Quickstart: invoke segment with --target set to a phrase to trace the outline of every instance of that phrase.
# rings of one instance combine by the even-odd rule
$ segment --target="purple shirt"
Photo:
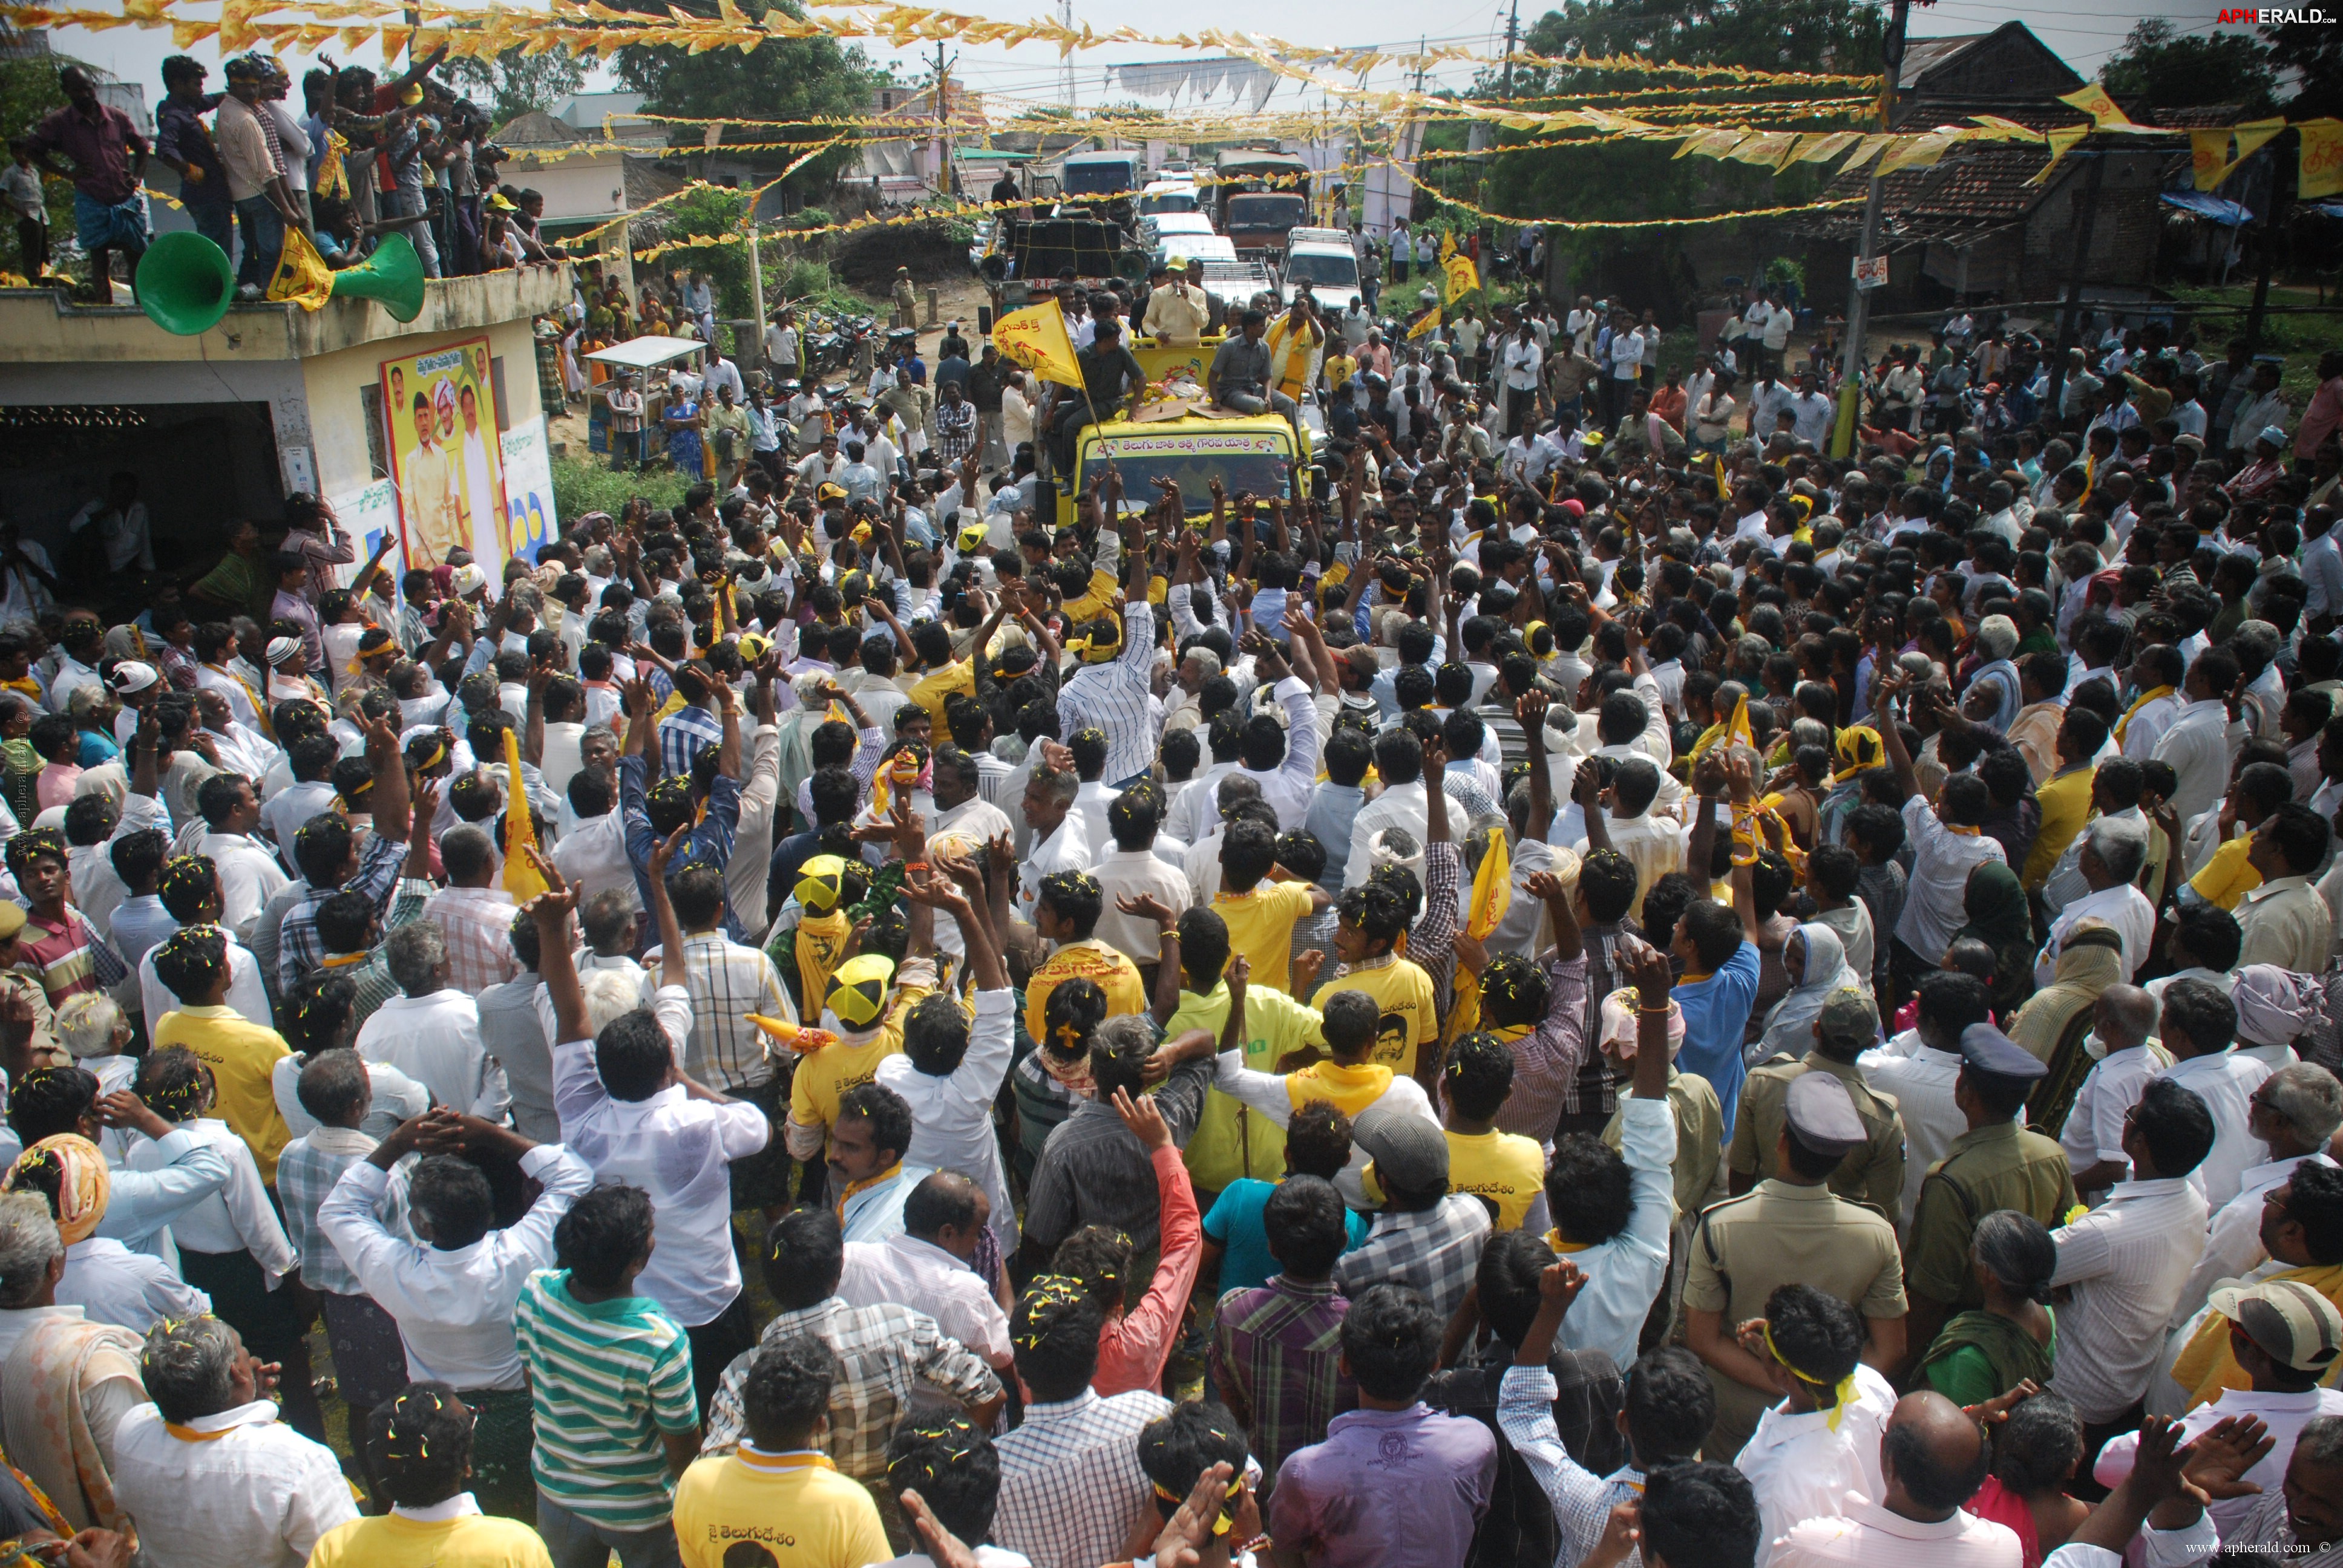
[[[1494,1437],[1481,1422],[1436,1413],[1420,1402],[1403,1412],[1353,1411],[1332,1418],[1324,1442],[1294,1452],[1280,1468],[1264,1524],[1282,1547],[1302,1551],[1311,1568],[1453,1568],[1465,1562],[1479,1520],[1487,1511],[1498,1464]]]
[[[70,104],[43,118],[31,138],[35,157],[54,150],[65,153],[75,163],[71,179],[79,192],[106,206],[116,206],[130,199],[139,187],[130,170],[130,150],[145,153],[149,144],[129,118],[119,110],[100,104],[94,123]]]

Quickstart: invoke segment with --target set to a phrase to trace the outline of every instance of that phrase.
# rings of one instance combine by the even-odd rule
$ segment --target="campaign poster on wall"
[[[427,570],[446,562],[450,549],[468,549],[493,590],[499,586],[508,552],[505,477],[489,363],[489,342],[485,336],[433,351],[381,361],[382,396],[407,568]]]
[[[501,440],[510,555],[535,564],[542,548],[557,537],[557,521],[545,418],[541,415],[505,433]]]

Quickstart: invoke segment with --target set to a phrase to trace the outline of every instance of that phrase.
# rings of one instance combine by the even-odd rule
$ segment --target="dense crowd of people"
[[[1689,385],[1627,312],[1539,301],[1385,339],[1310,301],[1218,322],[1168,274],[1136,290],[1060,286],[1086,386],[1001,418],[1010,372],[961,339],[826,399],[799,383],[778,417],[712,344],[687,389],[765,416],[718,455],[695,443],[680,505],[577,518],[534,558],[395,572],[311,496],[116,624],[5,538],[11,572],[0,639],[0,1062],[8,1076],[0,1266],[0,1533],[35,1559],[88,1564],[913,1565],[1706,1566],[2343,1561],[2343,987],[2338,360],[2298,422],[2243,347],[2215,367],[2157,327],[2093,338],[2039,395],[2040,346],[1966,317],[1867,376],[1856,456],[1826,458],[1831,385],[1783,386],[1790,310],[1761,294]],[[1177,337],[1224,328],[1205,392],[1223,408],[1284,415],[1308,454],[1262,495],[1098,474],[1065,495],[1045,475],[1081,413],[1135,401],[1124,321]],[[127,562],[148,548],[134,484],[75,519]]]

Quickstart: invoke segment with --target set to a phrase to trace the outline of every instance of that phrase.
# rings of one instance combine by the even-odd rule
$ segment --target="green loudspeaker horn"
[[[332,294],[337,297],[353,297],[369,298],[382,304],[395,319],[404,324],[415,320],[424,303],[426,280],[419,258],[408,237],[396,232],[381,236],[374,252],[360,265],[333,273]]]
[[[146,251],[136,268],[136,285],[142,310],[159,327],[177,336],[197,336],[218,323],[235,297],[235,274],[226,253],[212,240],[189,229],[162,235]]]

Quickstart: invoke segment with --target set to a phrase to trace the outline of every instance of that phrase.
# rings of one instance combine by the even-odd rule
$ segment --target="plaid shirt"
[[[108,942],[79,910],[66,904],[61,922],[29,911],[19,944],[20,960],[15,969],[39,980],[53,1010],[76,995],[111,990],[129,975],[128,968]]]
[[[359,892],[379,907],[388,903],[408,850],[406,841],[369,834],[361,851],[358,872],[341,887],[303,888],[283,916],[278,943],[277,971],[280,996],[287,995],[303,975],[320,966],[325,956],[316,925],[317,910],[326,900],[341,891]]]
[[[1594,1036],[1602,995],[1591,990],[1588,977],[1599,948],[1608,974],[1616,977],[1616,930],[1604,938],[1589,933],[1584,953],[1574,960],[1547,959],[1544,964],[1548,991],[1547,1013],[1532,1030],[1497,1031],[1515,1055],[1513,1086],[1497,1118],[1498,1130],[1545,1141],[1553,1139],[1560,1115],[1591,1111],[1583,1089],[1588,1040]]]
[[[776,967],[763,951],[731,941],[719,930],[686,937],[683,947],[694,1020],[684,1055],[688,1073],[706,1085],[729,1091],[764,1085],[775,1075],[760,1030],[745,1017],[751,1012],[777,1018],[792,1017]]]
[[[357,990],[353,1006],[352,1038],[387,1000],[402,993],[387,971],[385,946],[379,945],[363,953],[327,955],[319,967],[341,970]],[[386,934],[419,918],[435,890],[429,880],[401,878],[385,929]]]
[[[1322,1439],[1330,1419],[1356,1403],[1355,1386],[1340,1372],[1340,1327],[1349,1303],[1330,1282],[1295,1282],[1280,1273],[1261,1287],[1229,1292],[1221,1298],[1209,1359],[1210,1382],[1232,1408],[1246,1411],[1252,1453],[1272,1483],[1287,1455]]]
[[[1602,1478],[1582,1466],[1566,1448],[1554,1418],[1557,1382],[1548,1368],[1515,1366],[1503,1372],[1496,1414],[1499,1430],[1546,1495],[1563,1539],[1558,1561],[1575,1563],[1584,1558],[1604,1533],[1614,1504],[1641,1496],[1644,1476],[1630,1463]],[[1625,1561],[1630,1568],[1641,1568],[1640,1550],[1632,1550]]]
[[[1027,1404],[1022,1425],[997,1440],[1001,1479],[992,1534],[995,1544],[1027,1556],[1034,1568],[1090,1568],[1121,1558],[1123,1540],[1153,1495],[1152,1485],[1137,1461],[1137,1439],[1142,1428],[1170,1412],[1171,1403],[1154,1393],[1134,1391],[1103,1399],[1087,1387],[1075,1400]]]
[[[500,890],[448,887],[432,895],[423,911],[423,918],[438,920],[445,931],[449,962],[449,985],[470,995],[513,980],[520,970],[510,940],[510,927],[517,910],[511,896]]]
[[[831,1391],[825,1451],[842,1474],[869,1484],[884,1480],[887,1443],[900,1422],[910,1413],[916,1385],[923,1383],[964,1406],[980,1403],[1003,1392],[996,1375],[982,1359],[940,1331],[933,1318],[900,1305],[853,1307],[834,1296],[816,1305],[774,1317],[760,1335],[759,1347],[807,1334],[830,1348],[840,1364]],[[721,1454],[736,1449],[744,1436],[741,1393],[757,1352],[751,1349],[728,1365],[710,1404],[702,1456]]]
[[[722,744],[721,722],[706,709],[687,704],[659,724],[657,731],[662,774],[687,778],[699,751]]]
[[[1476,1198],[1450,1194],[1430,1210],[1414,1212],[1386,1211],[1376,1215],[1367,1241],[1341,1258],[1335,1268],[1335,1282],[1346,1294],[1354,1295],[1379,1282],[1403,1283],[1423,1293],[1443,1322],[1454,1312],[1473,1279],[1482,1249],[1492,1229],[1488,1208]]]
[[[977,412],[973,404],[964,400],[957,404],[938,402],[933,416],[940,452],[947,468],[956,466],[973,449]]]
[[[287,1227],[301,1259],[300,1278],[310,1289],[347,1296],[364,1296],[366,1289],[317,1224],[317,1211],[347,1169],[367,1157],[378,1141],[351,1129],[321,1128],[287,1144],[277,1161],[277,1189]]]
[[[670,874],[697,863],[724,868],[732,857],[741,803],[740,781],[719,774],[711,786],[703,814],[670,863]],[[620,807],[626,847],[643,909],[649,909],[653,902],[648,880],[649,856],[659,841],[648,815],[649,770],[643,757],[630,754],[620,759]],[[728,900],[725,914],[726,934],[737,941],[748,934]]]
[[[1514,1349],[1493,1339],[1479,1352],[1467,1351],[1458,1365],[1435,1374],[1421,1395],[1432,1408],[1477,1420],[1498,1436],[1501,1462],[1494,1488],[1464,1568],[1551,1568],[1555,1562],[1575,1563],[1585,1554],[1577,1549],[1564,1554],[1555,1515],[1558,1505],[1548,1501],[1540,1470],[1516,1453],[1498,1418],[1503,1391],[1513,1367]],[[1571,1459],[1599,1474],[1628,1462],[1631,1455],[1616,1420],[1624,1400],[1623,1377],[1607,1352],[1554,1349],[1546,1369],[1557,1390],[1548,1407],[1548,1433],[1557,1432]]]

